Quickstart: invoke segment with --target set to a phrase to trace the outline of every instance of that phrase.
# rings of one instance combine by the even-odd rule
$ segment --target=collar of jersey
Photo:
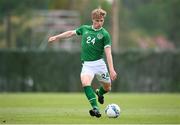
[[[92,28],[94,31],[98,31],[102,29],[102,27],[98,29],[95,29],[92,24]]]

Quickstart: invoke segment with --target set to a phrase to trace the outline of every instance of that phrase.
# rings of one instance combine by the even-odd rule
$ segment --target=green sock
[[[105,95],[103,94],[107,93],[107,90],[106,92],[102,86],[99,88],[99,94],[101,95]]]
[[[86,95],[86,96],[90,103],[92,107],[98,109],[98,107],[95,94],[91,86],[86,86],[84,87],[84,91]]]

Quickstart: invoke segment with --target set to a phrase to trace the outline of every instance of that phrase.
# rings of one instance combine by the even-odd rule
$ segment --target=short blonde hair
[[[100,8],[96,8],[98,9],[94,9],[91,13],[91,18],[94,19],[98,19],[104,17],[102,18],[106,17],[106,13],[107,15],[106,11]]]

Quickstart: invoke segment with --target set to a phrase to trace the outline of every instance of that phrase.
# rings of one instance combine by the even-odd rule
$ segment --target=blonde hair
[[[91,13],[91,18],[94,19],[98,19],[103,17],[103,19],[106,15],[107,14],[106,11],[100,8],[96,8],[98,9],[94,9]]]

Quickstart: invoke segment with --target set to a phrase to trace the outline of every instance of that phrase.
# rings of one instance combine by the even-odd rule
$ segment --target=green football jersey
[[[111,39],[109,34],[103,27],[99,29],[93,29],[92,26],[88,25],[83,25],[76,29],[76,34],[82,36],[81,47],[82,47],[81,54],[81,60],[84,61],[94,61],[100,59],[104,57],[104,48],[107,46],[111,46]]]

